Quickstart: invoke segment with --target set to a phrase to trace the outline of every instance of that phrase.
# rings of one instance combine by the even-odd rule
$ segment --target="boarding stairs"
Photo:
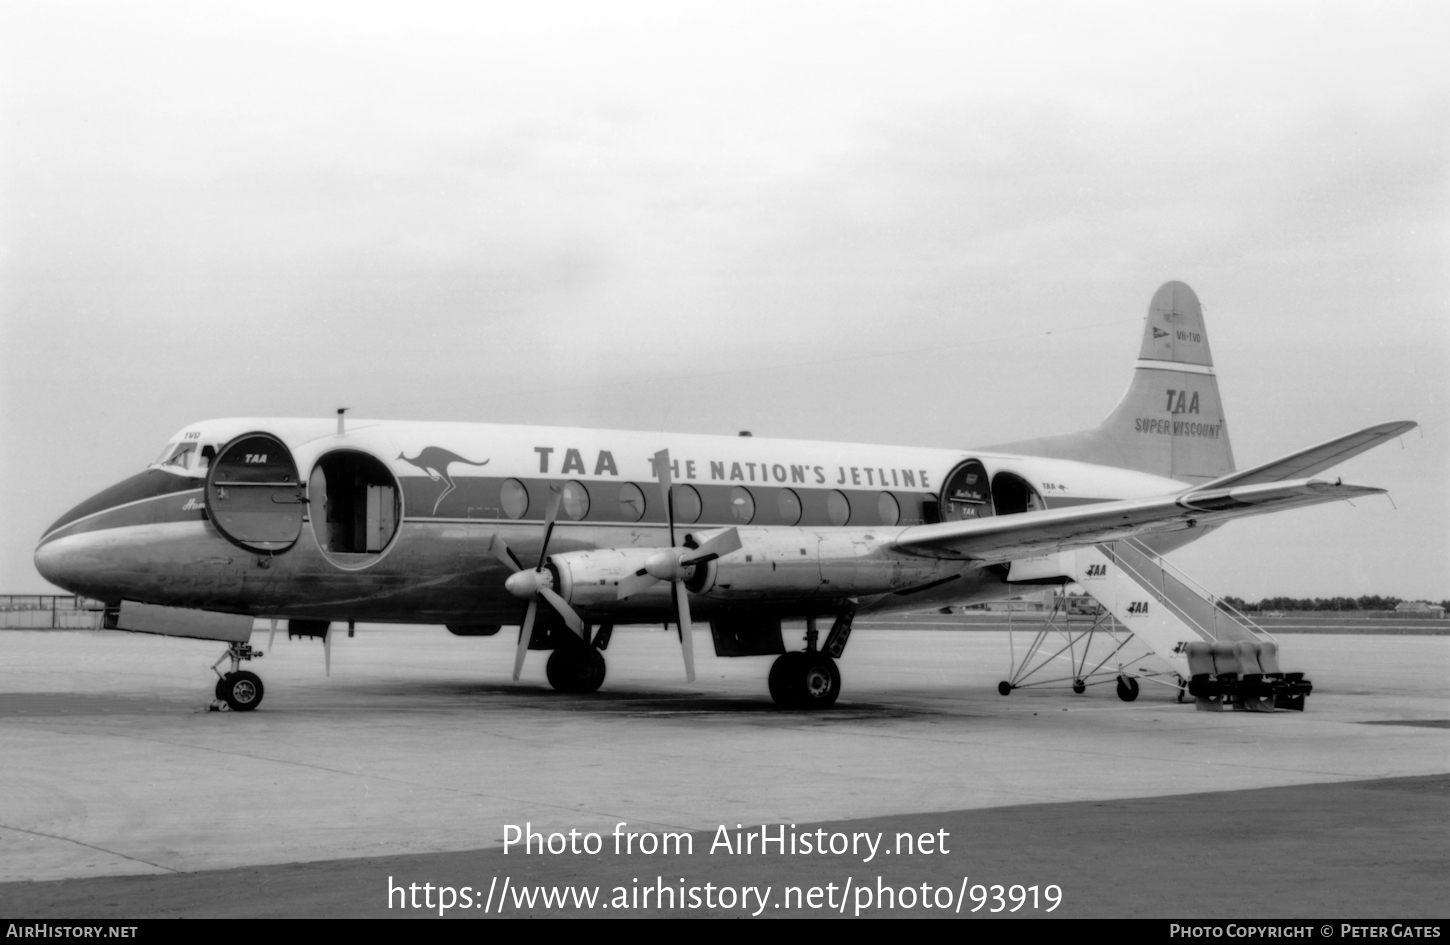
[[[1139,679],[1179,687],[1179,698],[1194,694],[1200,708],[1240,707],[1263,708],[1264,698],[1238,698],[1260,690],[1236,684],[1242,679],[1284,678],[1277,665],[1277,642],[1268,632],[1135,538],[1012,562],[1007,581],[1038,584],[1057,578],[1074,581],[1112,616],[1078,627],[1058,603],[1019,663],[1014,639],[1012,674],[999,688],[1005,691],[1050,682],[1040,675],[1047,661],[1069,659],[1072,688],[1079,693],[1087,686],[1116,680],[1120,697],[1129,701],[1137,695]],[[1107,656],[1091,656],[1095,634],[1106,634]],[[1152,668],[1134,655],[1142,653],[1168,669]],[[1309,688],[1304,684],[1295,690],[1298,709]],[[1066,642],[1066,647],[1051,653],[1053,638]]]

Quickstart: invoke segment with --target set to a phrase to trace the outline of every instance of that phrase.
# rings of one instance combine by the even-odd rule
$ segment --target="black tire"
[[[1086,686],[1085,682],[1081,679],[1074,679],[1072,686],[1072,691],[1077,694],[1082,694],[1085,692]]]
[[[1137,699],[1140,692],[1140,687],[1136,679],[1131,677],[1121,676],[1117,679],[1116,691],[1119,698],[1125,702],[1131,702]]]
[[[782,708],[796,708],[797,700],[794,684],[799,675],[795,669],[800,657],[805,655],[797,652],[789,652],[778,657],[771,667],[768,679],[769,692],[776,705]]]
[[[228,673],[223,676],[218,678],[215,688],[215,698],[220,701],[226,699],[226,690],[227,684],[232,674]]]
[[[1013,688],[1007,681],[1000,681],[997,687],[997,690],[1001,696],[1009,696]]]
[[[248,671],[240,671],[235,673],[228,674],[224,681],[225,685],[222,697],[233,711],[253,711],[263,699],[264,689],[262,682],[258,676]]]
[[[603,655],[593,648],[554,649],[546,665],[546,674],[549,682],[556,691],[572,693],[589,693],[599,690],[606,675],[606,665]]]

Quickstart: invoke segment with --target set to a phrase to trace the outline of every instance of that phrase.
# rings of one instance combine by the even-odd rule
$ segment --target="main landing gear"
[[[782,708],[801,709],[824,709],[834,704],[841,690],[841,676],[834,660],[823,652],[795,651],[781,655],[773,664],[768,677],[769,691],[776,704]]]
[[[556,691],[572,693],[592,693],[599,689],[606,675],[606,665],[603,655],[592,647],[568,647],[554,650],[547,661],[546,674],[550,684]]]
[[[219,711],[223,703],[233,711],[252,711],[259,705],[264,695],[264,687],[260,677],[249,671],[243,671],[239,668],[242,661],[261,657],[264,653],[253,651],[249,644],[231,643],[227,651],[212,667],[218,676],[215,691],[216,701],[209,707],[213,711]],[[229,658],[231,663],[231,671],[225,674],[216,668]]]
[[[565,641],[572,639],[574,643],[564,643],[553,650],[546,664],[546,675],[550,684],[556,691],[570,693],[592,693],[599,689],[606,676],[606,663],[601,650],[607,647],[612,631],[612,624],[603,624],[590,642],[581,641],[571,633],[561,634]],[[587,637],[590,631],[587,624],[584,631]]]
[[[806,636],[807,650],[783,653],[773,664],[768,677],[768,687],[773,700],[782,708],[811,710],[828,708],[834,704],[841,692],[841,676],[834,657],[842,653],[849,635],[853,613],[847,612],[837,618],[823,650],[817,650],[817,631],[814,618],[808,618]]]

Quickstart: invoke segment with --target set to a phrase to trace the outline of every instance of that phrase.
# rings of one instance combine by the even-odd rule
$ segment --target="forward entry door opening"
[[[317,462],[309,481],[309,509],[314,533],[322,550],[340,563],[358,564],[384,551],[395,536],[401,516],[401,500],[396,480],[384,464],[373,456],[360,452],[343,450],[326,454]]]

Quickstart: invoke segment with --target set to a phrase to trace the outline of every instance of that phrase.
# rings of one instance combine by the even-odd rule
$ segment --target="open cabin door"
[[[281,441],[269,434],[251,433],[235,439],[224,448],[209,470],[206,493],[207,514],[215,527],[225,536],[242,547],[258,552],[280,552],[291,547],[300,535],[303,506],[303,495],[295,462]]]
[[[941,516],[943,521],[957,521],[989,517],[994,514],[991,489],[986,469],[979,460],[971,459],[959,465],[948,478],[943,488],[941,498]]]

